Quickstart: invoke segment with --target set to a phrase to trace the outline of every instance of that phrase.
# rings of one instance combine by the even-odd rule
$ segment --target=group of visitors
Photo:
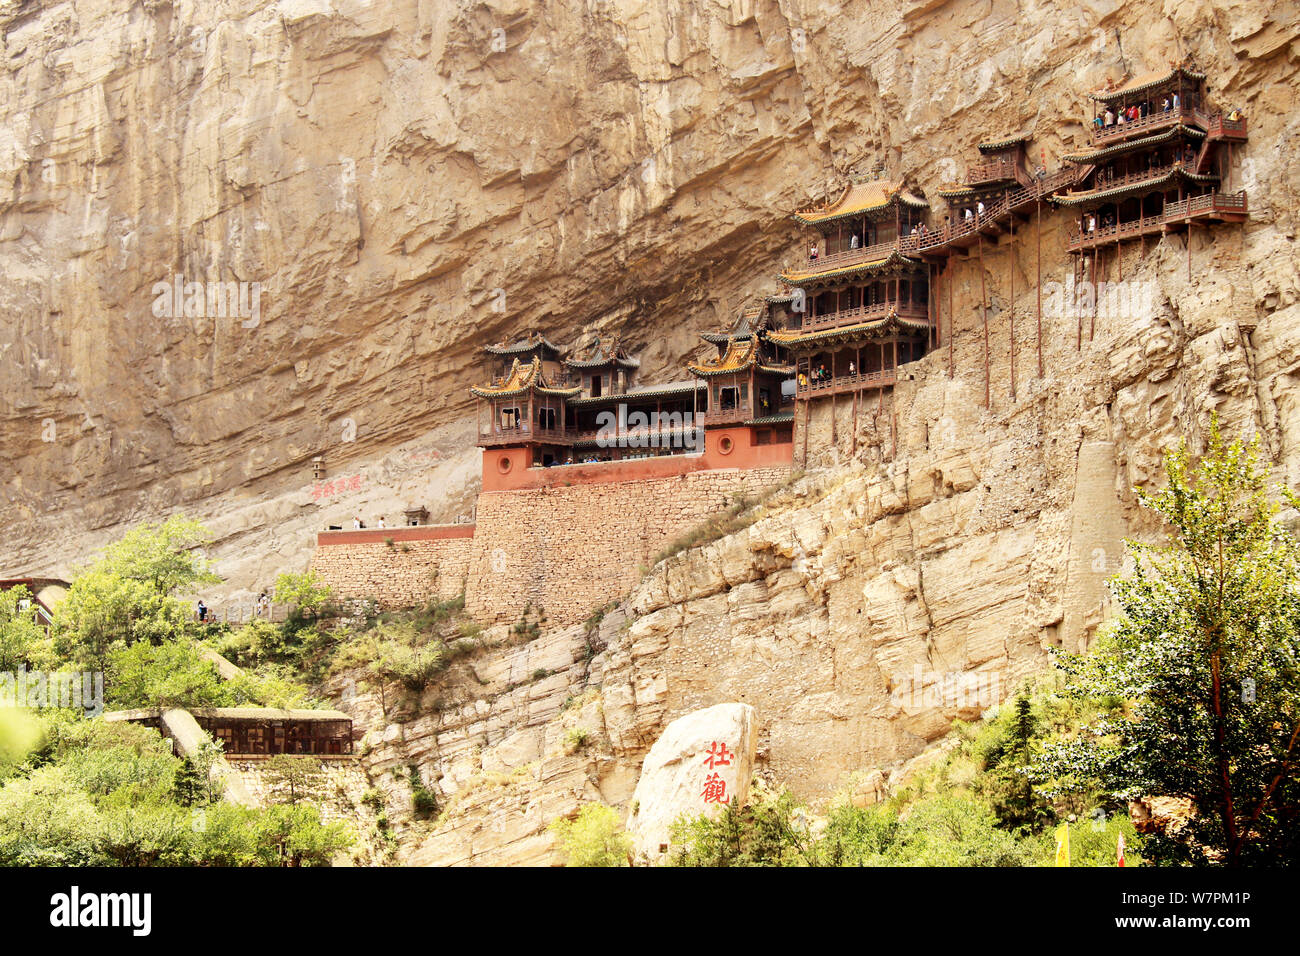
[[[1145,119],[1155,110],[1155,104],[1148,99],[1137,103],[1113,109],[1108,106],[1106,110],[1095,118],[1094,124],[1097,129],[1108,128]],[[1180,93],[1175,92],[1162,98],[1158,112],[1165,113],[1182,109]]]
[[[359,517],[354,517],[353,524],[353,530],[364,530],[366,526],[360,519]],[[386,529],[385,517],[381,516],[377,520],[376,528],[380,529]]]

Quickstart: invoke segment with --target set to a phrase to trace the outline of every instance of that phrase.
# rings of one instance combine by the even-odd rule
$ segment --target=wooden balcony
[[[972,186],[1017,179],[1017,172],[1015,160],[1003,158],[974,164],[967,167],[966,184]]]
[[[910,301],[901,302],[892,300],[878,303],[816,315],[805,314],[802,323],[802,331],[809,331],[833,328],[851,325],[887,317],[891,312],[895,312],[901,317],[924,321],[929,318],[927,304]]]
[[[1191,197],[1165,205],[1163,221],[1168,226],[1193,220],[1203,220],[1240,222],[1246,219],[1248,211],[1246,192],[1242,190],[1236,193],[1227,194],[1214,191],[1203,195]]]
[[[1176,110],[1156,111],[1143,118],[1098,128],[1094,126],[1090,131],[1090,143],[1095,147],[1109,146],[1138,135],[1146,136],[1151,135],[1180,123],[1194,124],[1203,128],[1207,125],[1208,119],[1204,113],[1187,107]]]
[[[1206,127],[1207,131],[1207,138],[1211,140],[1224,140],[1238,142],[1244,142],[1247,138],[1247,120],[1243,117],[1234,120],[1221,113],[1216,113],[1209,117]]]
[[[516,427],[498,426],[480,427],[478,441],[479,446],[487,447],[533,443],[571,444],[580,434],[574,429],[531,427],[524,424]]]
[[[866,389],[881,388],[896,385],[897,370],[892,368],[877,371],[863,372],[853,375],[839,375],[817,382],[808,380],[806,384],[798,385],[796,389],[796,396],[803,399],[849,393]]]
[[[1162,233],[1192,221],[1212,221],[1235,222],[1244,221],[1248,212],[1245,190],[1232,194],[1213,192],[1166,204],[1162,213],[1137,220],[1114,224],[1089,231],[1072,230],[1067,239],[1067,251],[1074,252]]]
[[[802,273],[815,273],[834,270],[866,262],[878,261],[886,258],[895,251],[902,255],[915,255],[919,247],[920,236],[906,236],[901,238],[854,249],[848,248],[819,255],[815,260],[810,259],[791,271]]]
[[[1105,227],[1099,227],[1091,231],[1072,230],[1067,239],[1067,251],[1077,251],[1138,238],[1163,232],[1163,215],[1154,215],[1130,222],[1113,224]]]
[[[983,213],[949,223],[939,230],[931,230],[919,237],[919,253],[924,256],[946,256],[951,248],[964,248],[975,244],[978,234],[996,235],[1002,231],[1002,224],[1014,214],[1019,214],[1056,192],[1077,182],[1079,171],[1073,167],[1066,167],[1054,173],[1008,190],[999,198],[987,204]]]

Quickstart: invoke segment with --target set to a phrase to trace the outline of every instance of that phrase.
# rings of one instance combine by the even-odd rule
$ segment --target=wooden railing
[[[1226,194],[1215,191],[1199,196],[1194,196],[1167,204],[1164,209],[1163,220],[1167,222],[1187,218],[1207,212],[1224,212],[1244,215],[1247,211],[1247,201],[1246,194],[1244,190],[1232,194]]]
[[[1119,141],[1135,133],[1147,133],[1185,121],[1191,121],[1203,126],[1207,123],[1207,117],[1203,112],[1187,107],[1181,107],[1177,110],[1157,111],[1149,113],[1146,117],[1122,123],[1117,122],[1109,126],[1093,127],[1090,134],[1090,140],[1093,146],[1101,146]]]
[[[890,301],[872,304],[815,315],[805,314],[802,323],[802,330],[806,331],[857,323],[888,316],[891,311],[905,317],[924,319],[928,317],[928,310],[925,303]]]
[[[817,272],[840,268],[860,263],[884,259],[894,252],[904,255],[914,255],[919,247],[920,237],[908,235],[900,238],[855,249],[851,248],[819,255],[817,259],[809,259],[806,265],[794,271]]]
[[[1210,116],[1206,125],[1207,133],[1207,138],[1246,138],[1247,132],[1247,123],[1244,116],[1237,119],[1230,119],[1222,113],[1217,113]]]
[[[522,442],[547,442],[566,443],[573,440],[578,433],[573,429],[556,428],[530,427],[527,423],[516,427],[498,426],[479,427],[479,444],[510,444]]]
[[[1124,238],[1137,237],[1158,230],[1163,222],[1163,216],[1155,215],[1132,221],[1113,224],[1091,230],[1072,230],[1067,239],[1067,248],[1072,250],[1110,241],[1118,241]]]
[[[877,387],[896,384],[896,369],[891,368],[877,371],[863,372],[852,375],[839,375],[819,381],[807,379],[796,387],[796,394],[801,397],[805,397],[850,391],[866,387]]]
[[[967,167],[966,183],[972,185],[976,184],[1016,178],[1016,163],[1010,159],[1000,159],[987,161],[971,165]]]
[[[1190,166],[1194,161],[1194,157],[1189,157],[1186,163],[1172,163],[1144,170],[1137,171],[1119,176],[1112,176],[1105,178],[1100,174],[1095,178],[1095,188],[1108,190],[1163,177],[1169,173],[1178,165],[1185,165]]]
[[[1093,230],[1072,230],[1067,239],[1067,248],[1071,251],[1107,242],[1136,237],[1153,232],[1166,224],[1208,213],[1223,213],[1245,215],[1247,211],[1247,198],[1244,190],[1233,194],[1214,192],[1177,201],[1166,204],[1161,214],[1145,217],[1141,219],[1100,227]]]
[[[919,250],[924,251],[939,248],[974,235],[977,231],[994,223],[1027,204],[1036,202],[1077,181],[1078,171],[1072,167],[1067,167],[1005,192],[1001,197],[986,205],[983,213],[949,223],[939,230],[928,231],[920,237]]]

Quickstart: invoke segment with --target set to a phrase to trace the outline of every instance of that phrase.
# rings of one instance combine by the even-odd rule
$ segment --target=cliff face
[[[98,6],[31,2],[0,5],[6,56],[0,134],[0,437],[7,469],[0,477],[0,570],[60,571],[128,523],[183,507],[216,529],[218,565],[238,591],[306,563],[314,529],[423,502],[443,521],[471,510],[477,471],[467,396],[482,345],[537,327],[563,346],[618,333],[654,378],[696,349],[695,331],[730,318],[799,248],[787,212],[827,196],[848,172],[882,170],[928,189],[956,177],[981,139],[1028,130],[1050,165],[1083,143],[1086,89],[1190,55],[1207,74],[1213,104],[1245,109],[1251,129],[1233,178],[1249,194],[1250,222],[1150,241],[1107,256],[1102,278],[1140,284],[1147,306],[1084,319],[1047,301],[1037,377],[1035,227],[951,269],[955,341],[915,365],[890,400],[813,414],[809,464],[826,467],[748,530],[658,568],[630,599],[628,627],[601,626],[607,649],[592,663],[581,631],[545,634],[539,647],[480,674],[478,698],[384,727],[374,766],[418,764],[447,800],[464,791],[447,831],[414,851],[422,862],[545,858],[544,823],[581,796],[627,801],[638,761],[667,719],[720,700],[745,700],[758,711],[761,761],[807,796],[825,795],[845,771],[892,765],[917,753],[969,707],[925,698],[925,685],[952,674],[1004,688],[1043,664],[1047,645],[1079,646],[1104,613],[1102,579],[1119,568],[1121,536],[1150,531],[1129,490],[1158,476],[1160,451],[1186,435],[1195,447],[1215,410],[1234,434],[1260,433],[1281,479],[1300,484],[1300,268],[1293,248],[1300,195],[1300,45],[1278,8],[1261,3],[881,3],[832,7],[811,3],[366,3],[298,1],[270,4]],[[223,318],[157,316],[155,282],[261,282],[258,314]],[[1065,281],[1064,214],[1045,214],[1041,239],[1044,282]],[[582,719],[603,742],[597,750],[554,756],[569,722]],[[980,268],[989,295],[991,409],[985,410]],[[362,479],[327,493],[311,479],[311,456],[323,454],[329,475]],[[596,682],[601,700],[559,711]],[[1015,352],[1008,322],[1015,269]]]
[[[1290,251],[1297,197],[1295,40],[1262,3],[893,3],[828,7],[822,4],[618,2],[588,6],[524,3],[347,2],[76,4],[28,1],[0,5],[5,57],[0,135],[0,438],[7,467],[0,489],[0,565],[19,570],[61,569],[127,523],[183,506],[218,526],[222,564],[242,585],[255,586],[269,528],[278,558],[304,563],[312,528],[402,503],[380,492],[379,460],[419,440],[424,473],[464,452],[471,439],[459,427],[482,345],[536,326],[567,346],[598,332],[622,335],[653,377],[696,348],[695,331],[731,316],[747,294],[771,290],[771,275],[796,246],[787,211],[823,197],[844,174],[877,166],[929,188],[958,171],[984,136],[1031,129],[1050,160],[1079,142],[1085,88],[1191,53],[1208,73],[1214,99],[1246,108],[1253,132],[1241,176],[1251,195],[1252,223],[1215,243],[1234,246],[1233,311],[1263,322],[1295,297]],[[157,282],[260,282],[256,316],[159,316]],[[428,492],[442,518],[459,512],[474,463],[467,457],[406,490]],[[304,497],[317,453],[332,475],[366,473],[367,486],[344,501]],[[1272,347],[1264,342],[1248,388],[1268,373]],[[1062,277],[1064,258],[1049,256],[1048,277]]]

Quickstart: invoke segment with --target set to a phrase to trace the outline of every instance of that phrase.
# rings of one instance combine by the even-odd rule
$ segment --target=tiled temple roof
[[[1149,71],[1133,77],[1117,87],[1094,91],[1088,94],[1089,98],[1102,102],[1109,102],[1124,96],[1139,93],[1162,85],[1177,78],[1180,73],[1185,77],[1194,81],[1204,81],[1206,74],[1192,70],[1178,67],[1164,70]]]
[[[814,280],[823,280],[829,278],[847,277],[859,274],[883,271],[896,266],[918,267],[922,265],[921,261],[902,255],[894,250],[886,258],[858,263],[828,270],[806,270],[798,272],[783,273],[778,277],[780,281],[794,286]]]
[[[977,149],[982,153],[986,153],[999,151],[1015,145],[1028,142],[1031,137],[1027,134],[1017,134],[978,144]]]
[[[929,334],[929,325],[924,321],[909,320],[893,314],[883,318],[848,326],[809,332],[773,332],[769,334],[770,340],[776,344],[793,349],[813,348],[826,344],[838,344],[866,338],[880,338],[892,333]]]
[[[1058,194],[1052,197],[1052,201],[1063,206],[1076,206],[1087,202],[1118,197],[1147,191],[1180,178],[1191,183],[1206,184],[1217,182],[1219,177],[1208,175],[1201,175],[1189,172],[1180,165],[1176,165],[1173,169],[1163,175],[1154,178],[1125,183],[1109,188],[1096,189],[1087,191]]]
[[[920,208],[928,208],[928,202],[903,188],[903,183],[889,180],[877,180],[869,182],[850,184],[837,201],[824,207],[797,212],[793,218],[804,225],[814,225],[832,222],[849,217],[883,209],[897,202]]]
[[[515,355],[528,352],[541,346],[546,347],[557,353],[561,350],[540,333],[533,333],[528,336],[512,344],[498,343],[484,347],[486,351],[497,356]]]
[[[615,338],[612,345],[608,347],[603,346],[599,339],[591,349],[587,357],[583,359],[574,358],[564,360],[567,367],[580,369],[600,367],[609,364],[616,364],[624,368],[631,369],[639,368],[640,364],[638,360],[627,355],[620,346],[619,339]]]
[[[513,360],[510,371],[501,383],[482,386],[474,386],[470,388],[471,393],[480,398],[493,398],[510,397],[535,390],[538,394],[565,397],[576,395],[582,390],[578,387],[566,388],[553,388],[548,386],[543,377],[540,359],[536,355],[528,365],[521,365],[517,358]]]
[[[1131,151],[1159,145],[1184,136],[1203,139],[1206,135],[1205,131],[1179,123],[1165,132],[1150,136],[1083,153],[1064,155],[1063,159],[1070,162],[1082,164],[1090,164]]]
[[[752,336],[744,340],[734,340],[730,342],[724,354],[719,358],[710,359],[700,363],[687,363],[687,369],[693,374],[702,378],[747,371],[757,363],[758,347],[757,339]]]

